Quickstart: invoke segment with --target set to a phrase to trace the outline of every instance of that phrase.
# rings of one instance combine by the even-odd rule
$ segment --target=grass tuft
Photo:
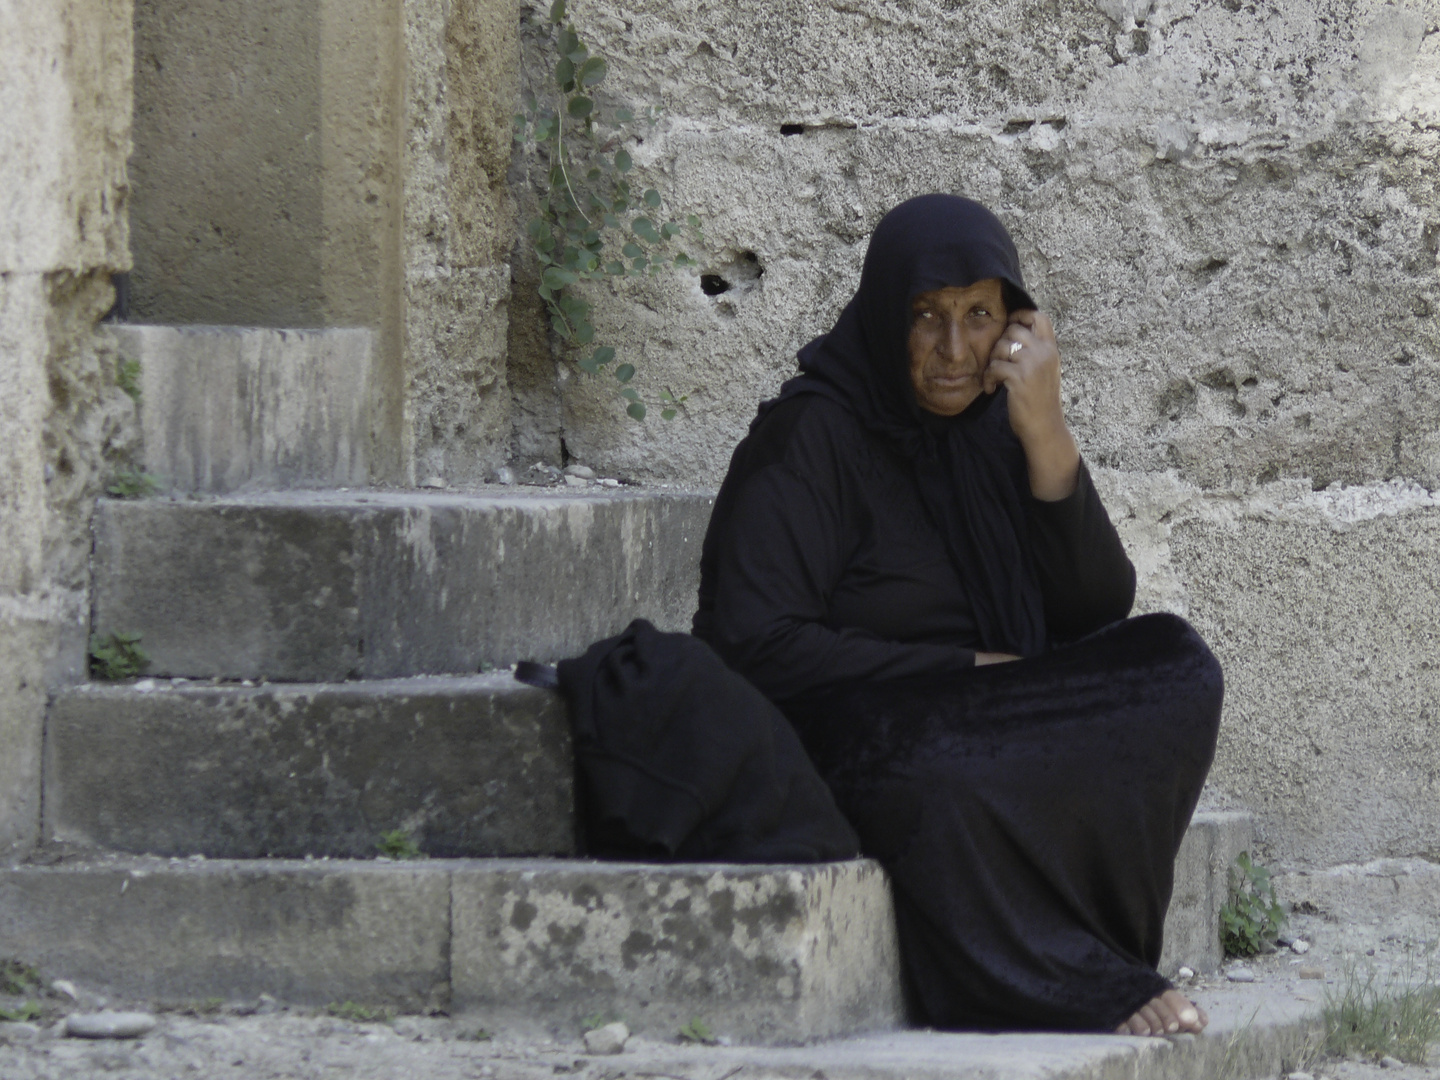
[[[1229,896],[1220,913],[1222,946],[1227,955],[1241,957],[1253,956],[1274,944],[1278,936],[1285,928],[1287,920],[1275,894],[1270,871],[1252,861],[1248,852],[1241,852],[1229,872]]]
[[[1326,992],[1323,1014],[1326,1051],[1337,1056],[1357,1055],[1378,1058],[1388,1055],[1411,1064],[1425,1064],[1429,1047],[1440,1040],[1440,986],[1436,980],[1435,954],[1433,945],[1425,954],[1423,975],[1417,973],[1416,958],[1410,957],[1399,976],[1392,974],[1382,981],[1374,969],[1347,968],[1340,989]]]
[[[387,1022],[393,1019],[395,1014],[390,1008],[383,1006],[369,1006],[348,1000],[341,1003],[331,1003],[326,1006],[326,1012],[333,1017],[358,1023]]]

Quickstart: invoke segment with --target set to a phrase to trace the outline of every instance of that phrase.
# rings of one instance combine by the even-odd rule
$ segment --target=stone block
[[[365,485],[369,481],[370,407],[376,336],[367,329],[275,330],[204,326],[170,327],[129,325],[113,328],[122,359],[139,363],[145,464],[170,490],[221,493],[237,490]]]
[[[642,616],[664,629],[688,629],[698,580],[699,551],[713,500],[710,495],[603,495],[595,494],[478,496],[401,494],[287,493],[203,502],[102,501],[96,515],[94,625],[97,631],[141,633],[155,675],[311,681],[467,672],[528,658],[549,661],[571,655]]]
[[[1229,869],[1240,852],[1251,850],[1253,839],[1252,816],[1244,812],[1211,811],[1195,813],[1176,859],[1172,897],[1165,923],[1163,950],[1159,969],[1169,977],[1182,965],[1198,973],[1211,973],[1219,969],[1224,957],[1219,934],[1219,913],[1228,896]]]
[[[899,1025],[903,1011],[892,905],[885,875],[872,861],[794,867],[501,862],[482,868],[455,869],[451,977],[454,1007],[506,1025],[574,1031],[582,1018],[598,1013],[621,1015],[633,1031],[665,1039],[697,1015],[715,1032],[750,1041],[794,1042]]]
[[[231,858],[324,856],[373,858],[382,832],[404,828],[427,856],[562,855],[574,853],[573,765],[565,709],[559,695],[518,684],[507,674],[321,685],[199,686],[150,681],[140,687],[93,684],[64,690],[53,699],[46,728],[45,835],[48,840],[134,853]]]
[[[450,875],[445,863],[204,862],[150,859],[113,860],[0,869],[0,955],[25,959],[53,977],[65,975],[125,997],[184,1003],[211,997],[252,1000],[263,992],[296,1004],[318,1005],[347,1000],[414,1011],[443,1007],[449,999]]]

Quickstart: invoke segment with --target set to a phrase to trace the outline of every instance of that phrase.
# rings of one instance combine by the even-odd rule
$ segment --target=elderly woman
[[[1055,331],[1025,290],[1014,245],[998,219],[972,200],[932,194],[907,201],[885,216],[871,238],[858,290],[830,332],[800,350],[800,374],[767,403],[734,453],[705,541],[695,632],[785,711],[863,844],[891,873],[905,970],[924,1021],[941,1028],[1110,1030],[1143,1035],[1202,1030],[1206,1017],[1156,972],[1174,862],[1213,755],[1223,688],[1218,664],[1188,624],[1167,614],[1129,619],[1135,576],[1063,418]]]

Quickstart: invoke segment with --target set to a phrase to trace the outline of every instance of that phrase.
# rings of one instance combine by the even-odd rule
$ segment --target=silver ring
[[[1018,341],[1013,341],[1010,346],[1009,355],[1013,358],[1018,351],[1022,348],[1022,343]]]

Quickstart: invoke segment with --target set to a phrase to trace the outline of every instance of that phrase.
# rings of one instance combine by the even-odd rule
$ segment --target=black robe
[[[733,457],[705,539],[695,633],[783,708],[862,843],[892,873],[905,966],[922,1020],[943,1027],[1110,1030],[1169,985],[1156,971],[1176,855],[1214,753],[1222,691],[1220,667],[1192,629],[1172,615],[1125,620],[1134,597],[1134,573],[1082,463],[1075,493],[1055,503],[1030,496],[1023,451],[1009,428],[1004,390],[948,420],[920,413],[906,382],[903,335],[911,297],[928,289],[999,276],[1012,307],[1031,305],[1007,234],[989,213],[967,201],[933,195],[893,210],[872,239],[859,291],[832,332],[801,351],[801,374],[766,406]],[[976,668],[977,649],[1020,653],[1020,661]]]

